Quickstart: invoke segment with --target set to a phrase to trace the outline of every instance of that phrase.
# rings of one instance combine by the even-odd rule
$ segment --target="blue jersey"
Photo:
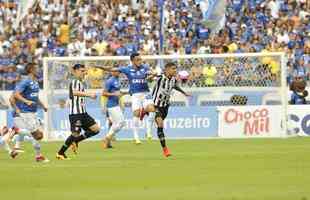
[[[15,91],[20,92],[20,93],[25,99],[35,102],[30,106],[29,106],[24,103],[20,101],[18,101],[17,100],[16,105],[21,111],[22,112],[35,112],[37,111],[39,96],[39,84],[37,81],[33,80],[29,77],[28,77],[20,81],[16,86]]]
[[[120,83],[118,78],[112,76],[106,81],[105,86],[105,90],[110,93],[113,93],[117,91],[120,91]],[[109,108],[114,107],[119,105],[119,97],[115,96],[109,96],[107,102],[107,108]]]
[[[119,69],[121,73],[125,74],[129,81],[129,93],[132,94],[145,92],[149,92],[149,88],[146,79],[150,71],[148,66],[143,64],[137,69],[130,65],[127,67],[120,67]]]
[[[306,104],[306,100],[304,96],[302,95],[300,95],[295,92],[293,92],[291,96],[291,104],[295,105]]]

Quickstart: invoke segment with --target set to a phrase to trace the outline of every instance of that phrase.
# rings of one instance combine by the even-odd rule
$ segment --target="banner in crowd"
[[[192,107],[170,107],[169,114],[165,121],[165,133],[168,138],[196,138],[217,137],[218,124],[217,107],[208,107],[194,106]],[[52,123],[51,127],[54,127],[54,131],[50,131],[48,137],[49,140],[62,140],[67,137],[70,133],[70,124],[68,118],[68,109],[56,109],[52,111],[51,121],[48,123]],[[101,130],[100,134],[92,139],[101,139],[108,131],[108,121],[106,120],[105,113],[99,109],[94,108],[92,109],[88,109],[88,113],[93,116],[100,126]],[[124,113],[126,122],[124,129],[117,134],[117,138],[122,139],[133,139],[133,131],[132,133],[133,123],[131,109],[126,108]],[[144,139],[146,132],[146,118],[140,125],[139,136]],[[157,138],[155,123],[153,129],[153,134],[154,138]]]
[[[266,137],[282,137],[281,122],[281,106],[228,106],[226,107],[219,107],[219,137],[228,138]]]

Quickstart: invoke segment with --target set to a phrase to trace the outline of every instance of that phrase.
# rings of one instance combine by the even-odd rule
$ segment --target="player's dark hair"
[[[26,74],[30,74],[33,67],[35,66],[34,63],[28,63],[25,68],[25,70]]]
[[[224,46],[222,47],[223,53],[227,53],[229,51],[229,47],[228,46]]]
[[[167,69],[171,67],[173,67],[177,65],[173,62],[169,62],[167,63],[166,63],[164,68]]]
[[[132,62],[134,58],[138,56],[140,56],[140,54],[138,53],[134,53],[130,55],[130,59]]]
[[[76,64],[73,66],[73,70],[76,70],[81,68],[85,68],[85,65],[83,64],[78,64],[80,63]]]

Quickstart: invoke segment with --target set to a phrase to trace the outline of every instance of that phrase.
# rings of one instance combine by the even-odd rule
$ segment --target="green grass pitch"
[[[9,159],[4,151],[0,151],[0,200],[128,200],[132,199],[137,200],[310,200],[310,138],[291,138],[287,139],[211,140],[167,140],[173,156],[168,158],[162,157],[159,141],[145,142],[139,147],[128,141],[120,141],[115,143],[115,149],[101,150],[99,142],[86,142],[80,144],[79,154],[68,161],[59,161],[55,159],[55,153],[62,143],[43,143],[43,151],[51,161],[49,164],[35,163],[33,159],[34,154],[29,143],[25,145],[26,152],[14,160]]]

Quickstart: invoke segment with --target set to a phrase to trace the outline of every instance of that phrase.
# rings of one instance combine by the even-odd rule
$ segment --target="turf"
[[[54,158],[56,150],[62,143],[43,143],[43,149],[51,161],[47,164],[34,163],[33,158],[33,152],[29,144],[25,145],[26,152],[15,160],[10,160],[3,150],[0,154],[0,196],[2,200],[121,200],[129,199],[144,200],[246,200],[310,200],[310,138],[292,138],[288,139],[262,139],[240,140],[184,140],[168,141],[173,157],[166,158],[162,156],[158,141],[154,141],[137,146],[128,141],[116,142],[114,149],[100,150],[100,142],[86,142],[80,145],[79,154],[68,161],[58,161]]]

